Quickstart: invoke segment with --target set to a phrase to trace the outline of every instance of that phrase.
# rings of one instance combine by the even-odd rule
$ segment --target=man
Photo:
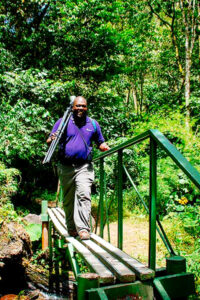
[[[91,187],[94,180],[94,172],[91,160],[92,142],[96,143],[100,151],[106,151],[110,149],[108,145],[104,141],[99,124],[94,120],[90,119],[87,115],[87,100],[81,96],[79,96],[74,99],[72,110],[73,114],[61,139],[59,147],[59,154],[58,173],[63,193],[63,206],[65,211],[68,230],[69,235],[76,237],[78,234],[81,239],[90,239],[90,224],[91,202]],[[55,124],[47,141],[49,144],[56,136],[56,132],[62,119],[59,119]]]

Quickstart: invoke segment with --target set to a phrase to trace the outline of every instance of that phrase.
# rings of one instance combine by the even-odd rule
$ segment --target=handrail
[[[93,159],[93,163],[99,160],[100,158],[104,158],[116,152],[125,148],[127,148],[144,140],[150,137],[152,137],[154,140],[172,159],[182,170],[200,190],[200,174],[189,162],[176,148],[159,130],[155,129],[151,129],[139,135],[117,146],[116,146],[108,151],[102,153]]]
[[[191,180],[200,190],[200,174],[190,163],[176,148],[160,131],[156,130],[149,130],[149,133],[151,137],[155,140],[158,145],[162,147],[162,148],[173,160],[182,170]]]
[[[134,144],[136,144],[148,138],[150,135],[149,131],[147,131],[142,134],[138,135],[138,136],[131,139],[121,144],[114,147],[107,151],[102,153],[93,159],[93,162],[95,162],[102,158],[104,158],[118,151],[131,146]]]
[[[117,183],[118,190],[118,246],[121,250],[123,246],[123,196],[122,189],[123,179],[122,175],[123,153],[123,149],[127,148],[131,146],[149,138],[150,140],[150,191],[149,220],[149,267],[155,270],[156,262],[156,222],[157,218],[156,213],[157,184],[157,146],[160,146],[171,158],[175,163],[190,179],[194,184],[194,185],[200,189],[200,174],[190,163],[162,133],[157,130],[151,129],[105,152],[99,155],[93,159],[93,162],[100,160],[100,234],[103,238],[103,216],[104,182],[104,158],[118,152],[118,185]],[[165,234],[162,228],[161,229],[164,236]],[[167,240],[166,236],[163,237]]]

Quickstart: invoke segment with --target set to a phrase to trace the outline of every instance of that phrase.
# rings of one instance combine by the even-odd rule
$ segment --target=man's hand
[[[56,137],[57,136],[57,132],[54,133],[50,136],[49,137],[46,142],[49,143],[53,141]]]
[[[110,148],[105,142],[103,143],[99,146],[99,150],[103,152],[106,151],[110,150]]]

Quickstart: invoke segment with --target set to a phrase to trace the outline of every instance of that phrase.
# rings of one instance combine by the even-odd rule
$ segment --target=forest
[[[168,138],[196,169],[200,172],[200,117],[200,3],[196,0],[111,0],[14,0],[0,0],[0,99],[1,103],[0,126],[0,223],[14,221],[21,222],[21,218],[30,213],[41,213],[36,199],[54,200],[57,187],[57,178],[55,170],[55,163],[43,165],[42,161],[48,148],[46,141],[54,123],[61,117],[68,106],[70,95],[82,95],[88,100],[89,115],[100,123],[105,139],[111,148],[150,129],[158,129]],[[187,241],[182,237],[177,241],[178,245],[184,244],[183,253],[187,247],[192,249],[188,256],[190,270],[195,273],[196,289],[200,295],[200,220],[199,207],[200,201],[199,192],[185,175],[159,149],[159,185],[158,196],[159,200],[158,211],[162,218],[171,220],[178,219],[186,231]],[[148,203],[148,190],[149,148],[146,142],[132,148],[125,153],[125,162],[144,200]],[[124,180],[124,196],[125,210],[141,213],[142,207],[137,208],[137,198],[129,182]],[[106,169],[107,177],[108,197],[112,197],[113,178],[111,171],[116,159],[110,157],[107,162],[111,167]],[[96,187],[94,195],[94,203],[98,203],[98,171],[96,170]],[[109,213],[113,221],[117,204],[115,202]],[[192,225],[187,235],[188,225]],[[94,156],[99,154],[95,148]]]

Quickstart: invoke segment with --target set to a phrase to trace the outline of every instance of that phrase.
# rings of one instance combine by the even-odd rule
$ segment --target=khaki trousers
[[[58,173],[63,193],[63,206],[66,216],[66,223],[69,230],[75,230],[78,232],[84,229],[90,232],[90,225],[91,203],[91,187],[94,180],[94,172],[92,163],[86,163],[80,166],[74,165],[64,165],[60,163],[58,165]]]

